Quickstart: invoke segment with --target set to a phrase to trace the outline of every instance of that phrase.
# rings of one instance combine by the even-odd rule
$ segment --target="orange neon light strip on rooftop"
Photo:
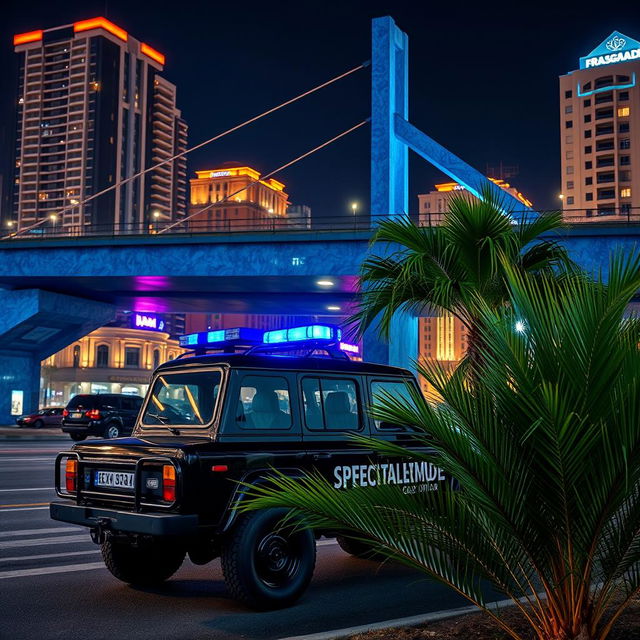
[[[150,58],[154,60],[163,65],[165,64],[165,56],[148,45],[144,43],[141,43],[141,52],[146,55]]]
[[[43,30],[37,30],[33,31],[14,35],[13,42],[14,46],[31,42],[41,41],[43,37]]]
[[[127,32],[103,17],[98,17],[77,22],[73,24],[74,32],[81,32],[99,28],[103,29],[114,35],[120,39],[126,42],[128,38]]]

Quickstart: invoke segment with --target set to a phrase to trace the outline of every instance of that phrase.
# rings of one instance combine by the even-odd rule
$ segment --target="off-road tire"
[[[336,536],[336,540],[343,551],[357,558],[380,561],[384,559],[383,555],[375,551],[371,545],[356,539],[347,536],[339,535]]]
[[[185,556],[185,549],[170,542],[156,541],[140,547],[135,547],[128,543],[118,542],[108,537],[101,545],[102,556],[106,566],[113,576],[122,581],[136,586],[152,586],[160,584],[171,577],[180,568]]]
[[[83,434],[77,433],[71,433],[69,434],[72,440],[78,442],[86,439],[87,436]]]
[[[275,609],[289,606],[299,598],[308,586],[314,571],[316,556],[315,536],[311,530],[292,531],[290,527],[283,529],[278,526],[288,510],[279,508],[264,510],[241,516],[223,545],[221,557],[221,563],[226,585],[233,597],[252,608],[262,610]]]

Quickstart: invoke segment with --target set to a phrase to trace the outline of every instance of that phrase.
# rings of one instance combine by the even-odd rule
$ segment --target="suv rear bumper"
[[[50,517],[55,520],[96,528],[99,524],[103,529],[156,536],[185,535],[191,535],[197,532],[199,520],[197,515],[135,513],[101,508],[90,507],[53,501],[50,505]]]
[[[101,422],[83,423],[62,423],[61,426],[62,431],[66,433],[72,434],[91,435],[102,436],[104,432],[104,426]]]

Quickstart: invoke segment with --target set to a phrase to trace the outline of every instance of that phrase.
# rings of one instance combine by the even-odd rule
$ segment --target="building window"
[[[623,155],[619,156],[619,164],[622,165],[630,165],[630,156],[626,155],[622,156]]]
[[[629,187],[625,187],[620,190],[620,197],[622,197],[626,198],[631,197],[631,188]]]
[[[619,181],[624,182],[629,182],[631,179],[631,172],[627,170],[623,171],[619,171]]]
[[[153,368],[155,369],[159,366],[160,362],[160,350],[158,349],[154,349],[153,354]]]
[[[594,86],[596,89],[609,85],[613,84],[613,75],[608,75],[610,76],[606,76],[600,77],[595,80],[595,84]]]
[[[620,149],[629,149],[630,147],[630,139],[628,138],[626,139],[624,139],[620,140],[620,146],[619,144]]]
[[[569,114],[573,112],[573,107],[572,105],[568,105],[566,106],[565,107],[565,114]]]
[[[592,185],[593,181],[593,178],[591,177],[586,177],[585,180],[585,185]]]
[[[585,164],[585,170],[589,170],[592,169],[592,161],[586,161]]]
[[[584,152],[585,154],[589,154],[592,153],[592,146],[588,145],[584,147]]]
[[[565,93],[565,99],[571,99],[572,97],[572,90],[566,90]]]
[[[589,192],[588,191],[585,195],[585,200],[588,201],[592,201],[593,199],[593,193]]]
[[[572,135],[569,135],[565,136],[565,143],[568,144],[572,144],[573,142],[573,137]]]
[[[618,107],[617,113],[618,117],[625,117],[630,115],[630,107],[626,106],[622,107]]]
[[[623,122],[619,124],[619,133],[628,133],[630,129],[630,125],[629,122]]]
[[[584,115],[584,123],[590,123],[591,121],[591,114],[588,114]]]
[[[574,197],[572,196],[568,196],[566,202],[568,203],[566,204],[573,205],[574,203]]]
[[[80,346],[76,344],[73,348],[73,368],[78,368],[80,365]]]
[[[572,120],[569,120],[565,121],[565,128],[567,128],[568,129],[573,127],[573,122]]]
[[[591,106],[591,99],[586,99],[583,101],[583,105],[586,109],[587,108]]]
[[[589,129],[588,129],[584,131],[584,138],[591,138],[592,136],[592,131]]]
[[[130,368],[140,368],[140,349],[136,347],[125,347],[125,367]]]
[[[566,184],[567,191],[568,190],[570,190],[574,188],[574,181],[568,181]]]
[[[628,91],[618,92],[618,101],[620,102],[629,100],[629,93]]]
[[[569,175],[573,174],[574,172],[574,167],[571,165],[570,165],[566,167],[566,174]]]
[[[565,155],[566,157],[566,159],[573,159],[573,150],[568,150]]]
[[[109,347],[106,345],[98,345],[96,348],[96,367],[101,368],[107,368],[109,365]]]

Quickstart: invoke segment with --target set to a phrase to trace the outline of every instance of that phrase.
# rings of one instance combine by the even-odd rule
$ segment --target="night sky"
[[[545,7],[535,3],[385,2],[192,2],[52,1],[31,0],[27,4],[11,0],[3,10],[0,40],[0,139],[5,155],[14,125],[11,107],[15,97],[13,34],[103,15],[166,55],[165,76],[178,86],[178,104],[189,126],[190,146],[370,58],[370,18],[390,14],[410,38],[410,121],[484,173],[486,165],[519,165],[519,175],[511,180],[540,210],[557,206],[559,187],[558,76],[577,67],[578,61],[615,29],[640,39],[640,12],[632,12],[633,3],[599,3],[592,12],[589,3],[558,2]],[[367,70],[189,156],[189,174],[232,160],[248,164],[265,173],[369,116],[369,74]],[[349,215],[349,202],[358,201],[363,212],[368,211],[369,171],[369,126],[278,175],[294,203],[311,205],[314,215]],[[430,190],[444,176],[413,154],[411,158],[410,209],[417,211],[416,194]]]

